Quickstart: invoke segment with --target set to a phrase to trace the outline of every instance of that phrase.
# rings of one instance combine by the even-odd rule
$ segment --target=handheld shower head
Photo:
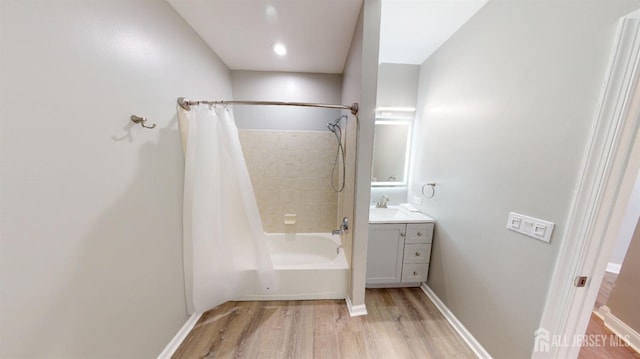
[[[336,153],[336,155],[331,172],[331,188],[336,192],[341,192],[345,187],[345,154],[343,146],[342,141],[343,130],[341,126],[341,121],[343,118],[346,119],[349,117],[346,115],[340,115],[334,122],[330,122],[326,124],[327,128],[333,133],[336,139],[338,147]],[[342,181],[338,178],[337,188],[334,184],[334,178],[336,174],[336,168],[339,162],[340,154],[342,158],[341,165],[342,163]]]
[[[340,122],[343,118],[346,119],[347,117],[347,115],[340,115],[342,116],[338,117],[335,121],[331,123],[331,122],[326,124],[327,127],[330,131],[335,133],[336,129],[339,128],[340,128]]]
[[[346,120],[348,117],[348,116],[344,114],[342,115],[335,120],[333,124],[335,125],[339,125],[341,120],[344,119]]]

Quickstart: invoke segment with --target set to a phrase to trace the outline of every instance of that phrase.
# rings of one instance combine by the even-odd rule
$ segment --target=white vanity
[[[416,287],[427,280],[433,234],[434,223],[433,219],[419,212],[411,212],[399,207],[391,207],[387,208],[371,208],[369,218],[369,240],[367,258],[366,286],[370,288],[395,287]]]

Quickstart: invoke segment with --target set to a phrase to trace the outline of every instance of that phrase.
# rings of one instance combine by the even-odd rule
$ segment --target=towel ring
[[[430,199],[434,197],[435,193],[435,189],[436,183],[432,183],[434,182],[430,183],[426,183],[424,186],[423,184],[421,191],[423,195],[426,199]],[[425,189],[427,186],[431,188],[430,194],[425,193]]]

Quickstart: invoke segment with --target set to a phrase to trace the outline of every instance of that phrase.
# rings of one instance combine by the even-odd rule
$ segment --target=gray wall
[[[420,65],[382,63],[379,65],[378,76],[376,107],[383,107],[390,106],[397,107],[415,107],[417,95]]]
[[[342,235],[343,246],[350,265],[348,296],[354,302],[354,289],[360,303],[364,305],[364,283],[362,289],[354,287],[354,275],[357,282],[360,275],[358,270],[354,270],[355,245],[356,237],[355,203],[356,179],[356,152],[359,116],[350,115],[343,141],[345,153],[345,187],[338,195],[338,220],[347,216],[351,224],[351,229]],[[362,52],[364,4],[360,12],[350,47],[343,74],[342,91],[342,101],[346,103],[360,102],[361,95],[362,67]],[[357,239],[359,245],[364,244],[361,236]],[[355,263],[359,266],[362,271],[362,263]],[[362,260],[361,255],[355,261]]]
[[[0,143],[2,178],[0,189],[0,358],[151,358],[157,356],[187,319],[182,264],[182,190],[183,160],[175,110],[177,96],[196,98],[231,98],[230,71],[165,1],[6,1],[0,1]],[[153,131],[130,125],[130,114],[145,116],[158,125]]]
[[[235,100],[309,102],[316,103],[341,104],[341,94],[342,74],[328,74],[246,71],[235,70],[231,72],[232,76],[233,95]],[[302,107],[281,106],[252,106],[234,105],[234,113],[238,127],[242,129],[306,130],[327,131],[326,122],[332,122],[340,116],[341,111],[330,109]]]
[[[611,313],[638,333],[640,330],[640,313],[638,310],[638,304],[640,301],[640,289],[638,285],[638,279],[640,276],[640,220],[636,219],[636,226],[625,258],[619,275],[616,280],[615,285],[606,304],[610,308]]]
[[[352,306],[365,306],[366,257],[368,240],[368,221],[370,190],[370,182],[373,146],[376,92],[378,65],[380,18],[381,4],[379,0],[366,0],[363,5],[353,37],[345,68],[342,89],[342,103],[359,103],[360,109],[357,116],[357,123],[350,120],[346,138],[347,142],[346,149],[347,186],[339,198],[339,219],[343,215],[351,219],[351,227],[345,239],[349,242],[345,247],[346,251],[351,257],[351,273],[349,295]]]
[[[625,211],[623,215],[615,244],[610,257],[609,264],[613,266],[621,266],[625,258],[626,253],[631,241],[632,235],[635,229],[637,219],[640,212],[640,171],[636,175],[632,191]]]
[[[421,67],[418,101],[418,118],[414,140],[413,172],[409,195],[419,195],[421,186],[429,179],[438,183],[435,198],[423,201],[420,209],[437,220],[428,284],[494,358],[522,358],[530,356],[533,348],[533,333],[538,327],[555,259],[565,228],[565,223],[578,177],[588,132],[593,120],[618,19],[640,5],[638,1],[540,2],[493,1],[486,5]],[[549,244],[506,230],[506,223],[510,210],[555,222],[556,226]]]

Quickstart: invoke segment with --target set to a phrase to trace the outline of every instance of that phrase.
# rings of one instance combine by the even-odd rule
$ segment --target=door
[[[588,146],[589,150],[567,224],[567,229],[557,259],[539,329],[535,333],[533,358],[577,358],[580,347],[576,345],[549,345],[549,334],[571,341],[584,333],[602,280],[621,220],[616,214],[631,193],[631,186],[624,183],[628,173],[635,174],[640,166],[640,149],[636,135],[640,126],[640,12],[635,12],[621,19],[618,31],[601,102]],[[588,278],[585,286],[576,287],[573,280],[583,276]]]

